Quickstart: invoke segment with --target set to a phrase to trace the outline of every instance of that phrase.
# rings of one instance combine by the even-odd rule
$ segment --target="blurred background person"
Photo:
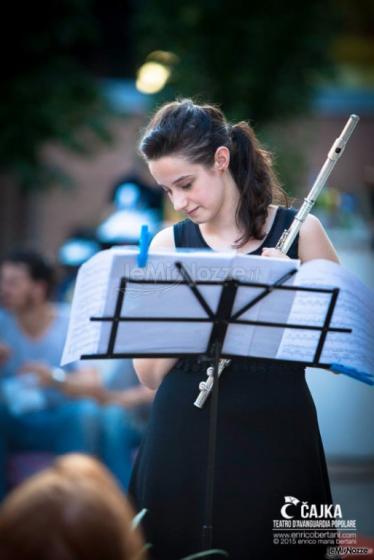
[[[19,251],[11,254],[2,261],[0,271],[0,295],[2,308],[0,316],[0,340],[3,347],[3,359],[0,368],[0,428],[2,435],[0,442],[0,495],[6,492],[7,466],[10,453],[15,450],[38,450],[59,453],[70,451],[81,451],[94,454],[98,452],[98,442],[100,419],[95,406],[90,400],[70,401],[55,388],[41,389],[38,385],[36,374],[38,370],[48,367],[52,369],[59,365],[68,325],[68,306],[52,303],[50,299],[54,285],[54,268],[40,255],[31,251]]]
[[[63,457],[54,462],[51,467],[29,479],[12,492],[0,507],[0,556],[2,560],[140,560],[145,559],[142,535],[138,530],[134,530],[131,524],[134,512],[110,474],[97,460],[80,454],[72,454]]]
[[[152,392],[139,384],[129,360],[86,364],[73,364],[65,372],[59,365],[68,326],[69,305],[50,302],[54,281],[53,268],[46,260],[36,253],[30,251],[14,252],[3,260],[0,270],[0,291],[3,308],[0,315],[0,428],[3,436],[0,442],[0,481],[1,495],[5,495],[7,484],[7,468],[10,454],[15,451],[47,451],[58,454],[70,451],[80,451],[99,456],[116,476],[123,488],[127,488],[134,450],[139,444],[147,420],[148,404],[152,398]]]

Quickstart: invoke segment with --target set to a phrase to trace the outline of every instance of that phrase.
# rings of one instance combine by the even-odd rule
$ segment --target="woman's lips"
[[[196,207],[196,208],[186,213],[190,216],[193,215],[199,208],[200,207]]]

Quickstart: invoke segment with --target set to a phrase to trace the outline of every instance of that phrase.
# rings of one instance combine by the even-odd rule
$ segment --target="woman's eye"
[[[192,183],[188,183],[188,184],[182,186],[181,188],[184,190],[188,190],[190,187],[191,189]]]

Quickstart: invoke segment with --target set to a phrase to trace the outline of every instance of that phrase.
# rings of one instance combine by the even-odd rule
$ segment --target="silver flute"
[[[352,114],[349,118],[339,137],[335,141],[329,151],[326,159],[311,189],[293,220],[289,228],[284,231],[276,246],[277,249],[286,255],[299,232],[304,222],[314,205],[327,180],[344,151],[346,145],[357,125],[359,121],[359,116]],[[200,383],[199,386],[200,393],[194,403],[198,408],[202,408],[212,390],[214,382],[213,377],[214,368],[210,365],[207,369],[207,380]],[[218,367],[218,377],[222,374],[223,370],[230,364],[231,359],[220,359]]]
[[[296,215],[289,228],[284,231],[276,246],[277,249],[286,255],[299,232],[304,222],[314,205],[319,195],[326,183],[337,162],[343,153],[348,141],[359,121],[359,117],[353,113],[349,118],[341,134],[334,142],[328,153],[327,158],[316,179],[310,191]]]

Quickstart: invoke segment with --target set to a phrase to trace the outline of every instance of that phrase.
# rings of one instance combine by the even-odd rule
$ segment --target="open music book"
[[[320,361],[325,364],[338,363],[366,372],[372,371],[374,362],[374,300],[372,292],[351,273],[338,264],[323,260],[311,261],[302,265],[296,260],[266,258],[235,253],[223,253],[207,251],[150,251],[145,268],[137,267],[137,248],[107,249],[95,255],[80,268],[75,288],[69,328],[62,360],[62,366],[83,356],[104,355],[108,353],[108,339],[112,336],[111,357],[121,357],[125,354],[162,355],[201,354],[206,352],[212,326],[208,313],[185,283],[175,263],[180,262],[197,285],[198,289],[211,310],[216,311],[222,288],[218,283],[229,277],[253,285],[239,286],[233,309],[233,314],[264,290],[262,284],[271,285],[292,270],[298,270],[282,285],[321,288],[340,288],[330,327],[352,329],[352,333],[328,332]],[[265,322],[267,326],[235,323],[228,326],[222,354],[308,362],[312,362],[321,332],[280,326],[269,326],[269,323],[322,327],[332,293],[307,292],[291,290],[275,289],[241,316],[240,320]],[[145,318],[140,321],[117,321],[115,338],[111,332],[117,305],[117,316],[124,318]]]

